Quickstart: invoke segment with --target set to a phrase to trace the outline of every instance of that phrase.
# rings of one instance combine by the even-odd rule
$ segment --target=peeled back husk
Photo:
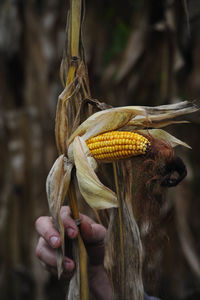
[[[74,160],[76,168],[76,173],[78,181],[79,188],[82,195],[85,200],[92,208],[97,209],[105,209],[118,206],[116,194],[111,190],[102,184],[98,178],[94,171],[95,165],[91,160],[95,160],[91,157],[88,147],[81,137],[76,137],[73,143],[73,152]]]
[[[69,185],[71,177],[71,171],[73,166],[69,160],[62,153],[57,159],[51,169],[47,178],[46,183],[46,189],[49,207],[50,212],[52,216],[56,228],[59,232],[61,237],[62,246],[61,249],[58,249],[57,254],[57,260],[58,278],[62,273],[63,269],[62,265],[64,256],[64,227],[62,221],[60,217],[60,210],[65,198]]]

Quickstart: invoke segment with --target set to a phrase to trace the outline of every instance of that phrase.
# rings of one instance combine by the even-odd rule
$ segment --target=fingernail
[[[50,243],[52,247],[57,247],[60,243],[60,238],[56,236],[51,236],[50,239]]]
[[[69,227],[68,229],[67,227],[67,232],[69,236],[69,237],[73,237],[75,232],[75,230],[73,228]]]
[[[68,260],[65,260],[64,263],[66,270],[71,272],[72,271],[74,267],[72,262]]]

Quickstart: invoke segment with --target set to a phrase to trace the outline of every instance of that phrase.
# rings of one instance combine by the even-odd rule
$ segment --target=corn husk
[[[46,186],[47,196],[50,212],[53,218],[54,223],[56,228],[59,232],[61,237],[62,244],[61,248],[57,254],[57,260],[58,278],[62,274],[63,268],[62,264],[64,255],[64,227],[60,217],[60,210],[62,206],[69,186],[71,177],[71,171],[73,166],[70,162],[64,155],[60,155],[55,162],[50,171],[46,181]]]
[[[76,174],[78,181],[79,188],[82,195],[85,200],[92,208],[99,209],[107,209],[113,207],[118,207],[116,196],[116,194],[108,188],[101,183],[99,179],[95,173],[91,163],[88,158],[87,155],[88,148],[84,141],[80,137],[76,137],[73,143],[73,148],[74,160],[76,167]]]
[[[148,134],[158,139],[163,140],[171,145],[171,147],[182,146],[191,149],[191,147],[186,143],[182,141],[174,136],[170,134],[166,131],[161,129],[149,129],[148,131],[146,130],[139,130],[138,133]]]
[[[70,137],[68,141],[69,146],[73,141],[76,136],[82,136],[84,140],[86,140],[92,137],[107,131],[122,129],[128,126],[134,130],[154,127],[158,128],[167,126],[174,123],[184,123],[185,120],[178,121],[174,119],[194,112],[198,110],[198,107],[194,104],[187,101],[179,103],[170,105],[153,107],[136,106],[132,106],[113,108],[98,112],[94,114],[82,123],[75,131]]]

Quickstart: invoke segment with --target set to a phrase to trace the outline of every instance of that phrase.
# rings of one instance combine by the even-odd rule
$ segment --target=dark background
[[[64,299],[64,284],[43,270],[35,257],[35,249],[37,238],[34,228],[34,222],[38,216],[48,213],[45,191],[45,182],[47,174],[57,155],[54,136],[54,129],[57,98],[62,89],[59,77],[59,69],[64,46],[67,3],[63,0],[0,0],[0,181],[0,296],[2,300],[22,299],[37,300]],[[134,0],[101,0],[94,1],[86,0],[85,24],[83,32],[92,96],[115,106],[128,105],[159,105],[172,103],[178,100],[198,100],[200,96],[200,2],[196,0],[185,1],[177,0],[150,1]],[[144,282],[146,291],[167,300],[200,299],[200,262],[199,258],[200,242],[199,236],[200,214],[200,188],[199,155],[200,151],[199,134],[200,124],[198,115],[192,118],[193,123],[188,125],[179,125],[168,130],[192,146],[193,150],[177,149],[177,153],[183,158],[188,170],[188,177],[176,188],[172,188],[167,196],[166,213],[169,216],[160,229],[165,237],[155,253],[148,280]]]

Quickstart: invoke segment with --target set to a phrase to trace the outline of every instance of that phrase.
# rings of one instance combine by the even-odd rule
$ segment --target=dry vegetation
[[[0,6],[0,153],[1,162],[0,183],[0,220],[1,248],[0,252],[1,264],[0,273],[1,277],[0,290],[2,299],[32,299],[36,300],[65,299],[65,283],[43,271],[35,257],[36,235],[34,229],[34,222],[37,217],[48,212],[45,190],[45,182],[47,174],[57,155],[54,134],[54,124],[57,99],[62,89],[59,78],[59,68],[65,39],[66,1],[24,1],[16,1],[2,0]],[[84,32],[84,42],[89,73],[91,92],[94,98],[103,99],[109,104],[114,106],[131,105],[159,105],[171,103],[176,99],[198,99],[200,91],[200,63],[199,59],[200,45],[200,10],[195,0],[188,1],[189,31],[187,21],[187,15],[182,1],[125,1],[122,6],[120,1],[88,1],[86,5]],[[200,224],[199,211],[200,148],[199,137],[199,115],[192,118],[193,124],[177,126],[176,134],[190,145],[194,150],[178,150],[178,154],[183,158],[188,170],[188,176],[178,188],[170,190],[163,205],[161,217],[158,224],[156,217],[151,237],[143,240],[146,247],[146,257],[143,275],[145,291],[167,300],[199,299],[200,263],[198,254],[200,250],[198,229]],[[125,170],[121,174],[126,177]],[[121,187],[122,197],[124,192]],[[174,129],[168,129],[175,133]]]

